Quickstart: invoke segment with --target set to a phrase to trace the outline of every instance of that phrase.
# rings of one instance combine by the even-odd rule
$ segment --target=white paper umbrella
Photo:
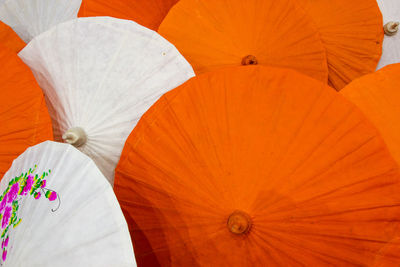
[[[192,68],[173,46],[158,34],[132,21],[115,19],[108,17],[94,17],[77,19],[60,24],[32,40],[18,55],[31,67],[37,80],[45,93],[53,122],[55,138],[59,141],[64,140],[76,146],[82,151],[92,157],[106,177],[113,184],[114,170],[126,139],[144,112],[164,93],[181,84],[194,75]]]
[[[47,30],[57,24],[77,17],[77,16],[82,0],[0,0],[0,20],[12,27],[17,34],[27,43],[34,37]]]
[[[0,185],[1,239],[2,249],[1,262],[3,266],[23,267],[88,266],[136,266],[131,242],[126,222],[112,188],[90,158],[80,152],[71,145],[47,141],[28,149],[14,161],[10,169],[4,176]]]
[[[385,33],[383,44],[382,56],[378,65],[377,70],[387,65],[396,63],[400,63],[400,36],[399,27],[400,21],[400,0],[377,0],[379,6],[383,16],[384,29]]]

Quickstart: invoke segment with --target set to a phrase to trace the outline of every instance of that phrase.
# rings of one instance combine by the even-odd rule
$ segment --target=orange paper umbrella
[[[51,122],[42,92],[35,80],[33,75],[30,70],[18,57],[16,53],[0,45],[0,98],[2,102],[0,105],[0,177],[3,177],[4,173],[9,169],[14,159],[29,147],[46,140],[51,140],[53,136]]]
[[[302,10],[296,6],[292,0],[281,0],[277,1],[265,0],[223,0],[215,1],[181,0],[172,8],[159,28],[159,33],[171,41],[192,65],[196,72],[200,73],[229,65],[246,65],[259,64],[292,68],[325,82],[327,81],[327,65],[325,52],[318,31],[314,26],[310,17]]]
[[[400,165],[400,89],[400,63],[398,64],[389,65],[372,74],[367,75],[354,81],[343,89],[341,92],[344,96],[356,104],[375,125],[381,133],[390,151]]]
[[[397,237],[392,240],[386,245],[385,245],[379,253],[373,266],[376,267],[396,267],[400,266],[400,237]]]
[[[9,26],[0,21],[0,44],[9,48],[17,53],[24,48],[26,44],[20,38]]]
[[[324,84],[290,70],[251,66],[230,68],[198,76],[164,96],[146,113],[128,139],[116,170],[115,190],[130,225],[133,239],[146,237],[151,249],[136,245],[135,251],[138,258],[153,254],[163,266],[324,266],[365,265],[373,262],[378,251],[393,237],[400,213],[400,176],[398,168],[377,131],[355,106]]]
[[[111,1],[107,0],[82,0],[81,8],[78,14],[79,17],[98,16],[110,16],[118,18],[132,20],[150,29],[157,30],[162,21],[172,6],[178,2],[178,0],[115,0]]]
[[[376,0],[300,0],[299,3],[304,7],[306,11],[314,20],[321,34],[322,40],[327,52],[328,65],[329,69],[329,83],[338,90],[342,89],[345,85],[354,79],[367,73],[374,72],[381,56],[383,39],[384,35],[382,25],[382,17]]]

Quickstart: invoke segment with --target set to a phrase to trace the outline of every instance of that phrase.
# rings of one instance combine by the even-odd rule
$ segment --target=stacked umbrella
[[[73,20],[58,25],[31,41],[19,55],[31,68],[39,84],[46,95],[53,122],[54,135],[57,141],[65,141],[77,147],[92,158],[109,181],[113,183],[114,170],[126,139],[143,113],[165,92],[176,87],[194,75],[191,67],[175,48],[158,34],[131,21],[116,19],[108,17],[96,17]]]
[[[0,43],[5,46],[2,61],[8,63],[0,77],[4,82],[0,92],[7,104],[1,106],[0,171],[6,172],[14,159],[26,149],[14,162],[1,183],[2,265],[14,266],[135,266],[132,241],[138,266],[307,266],[341,265],[385,266],[398,264],[400,200],[399,188],[400,182],[399,158],[400,140],[398,93],[400,70],[399,63],[398,37],[399,2],[384,0],[252,1],[230,0],[117,1],[87,0],[80,1],[14,0],[0,1],[0,18],[6,25],[0,25]],[[68,144],[47,142],[28,148],[45,140],[52,140]],[[41,91],[27,67],[31,69]]]

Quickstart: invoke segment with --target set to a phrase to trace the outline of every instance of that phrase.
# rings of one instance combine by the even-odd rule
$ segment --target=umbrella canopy
[[[400,64],[393,64],[385,67],[375,73],[367,75],[354,81],[344,88],[341,93],[348,99],[357,105],[374,124],[378,128],[387,144],[390,151],[400,165],[400,92],[399,88],[400,82]]]
[[[272,1],[268,0],[226,0],[214,1],[180,0],[170,11],[162,23],[159,29],[160,34],[176,45],[178,49],[192,65],[196,72],[200,73],[229,65],[249,65],[260,64],[292,68],[327,83],[327,65],[325,52],[318,31],[314,26],[310,18],[291,0]]]
[[[379,253],[373,266],[376,267],[380,267],[399,266],[400,264],[400,237],[397,237],[392,240],[382,248],[382,249]]]
[[[378,133],[357,108],[326,85],[290,70],[251,66],[230,68],[199,76],[163,96],[143,117],[128,139],[116,170],[115,191],[127,219],[136,222],[130,225],[133,237],[142,230],[153,250],[143,251],[135,247],[136,258],[153,253],[163,266],[321,266],[365,265],[374,261],[377,251],[393,237],[400,213],[400,173]]]
[[[153,30],[157,30],[162,21],[172,6],[178,2],[178,0],[115,0],[111,1],[107,0],[83,0],[78,15],[79,17],[98,16],[109,16],[124,19],[132,20],[144,26]]]
[[[28,149],[13,162],[12,166],[1,181],[0,190],[0,196],[2,256],[1,260],[2,266],[63,266],[67,267],[76,266],[103,266],[128,267],[136,266],[131,242],[127,225],[112,188],[93,162],[86,156],[70,145],[47,141]]]
[[[46,96],[52,118],[55,137],[58,141],[65,141],[74,145],[92,158],[106,177],[113,183],[114,170],[126,139],[143,113],[164,93],[176,87],[194,75],[192,68],[173,46],[155,32],[131,21],[105,17],[93,17],[89,18],[81,18],[62,23],[34,39],[18,54],[31,68]]]
[[[368,73],[375,71],[382,52],[383,31],[382,30],[382,16],[379,10],[376,0],[301,0],[296,2],[301,4],[306,11],[313,19],[321,35],[322,40],[327,52],[328,65],[329,71],[329,84],[339,91],[347,84],[354,79]]]
[[[0,44],[16,52],[17,53],[26,45],[12,29],[2,22],[0,20]]]
[[[12,161],[28,147],[44,141],[53,139],[52,129],[50,117],[48,113],[43,94],[29,68],[20,60],[15,52],[0,45],[0,98],[2,102],[0,105],[0,176],[1,178],[11,165]]]
[[[77,14],[82,0],[0,0],[0,20],[8,25],[27,43],[36,36],[57,24],[77,17]]]
[[[400,1],[396,0],[377,0],[378,3],[383,16],[383,20],[385,35],[384,39],[383,44],[382,56],[379,62],[377,69],[380,69],[385,66],[391,64],[396,63],[400,63],[400,33],[398,33],[400,21]]]

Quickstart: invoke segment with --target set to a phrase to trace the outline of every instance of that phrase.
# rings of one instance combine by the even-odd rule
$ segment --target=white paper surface
[[[59,25],[35,38],[19,54],[25,63],[30,66],[45,95],[54,127],[56,141],[62,141],[61,136],[71,127],[82,127],[88,136],[88,143],[78,148],[92,158],[109,181],[113,185],[115,168],[127,138],[142,115],[161,95],[183,83],[194,75],[192,68],[174,46],[155,32],[132,21],[116,19],[108,17],[93,17],[76,19]]]
[[[7,24],[27,43],[36,36],[49,29],[53,26],[65,21],[76,18],[81,4],[81,0],[0,0],[0,20]]]
[[[18,216],[22,220],[18,226],[8,231],[9,237],[7,256],[2,266],[25,267],[86,266],[136,266],[133,250],[127,225],[117,200],[110,185],[92,161],[86,156],[70,145],[48,141],[30,148],[14,161],[12,166],[1,181],[0,194],[5,191],[11,179],[26,172],[31,168],[37,167],[33,174],[40,175],[44,172],[52,171],[45,177],[46,182],[45,189],[41,191],[54,190],[60,198],[51,201],[42,194],[40,198],[35,199],[33,195],[20,196]]]

